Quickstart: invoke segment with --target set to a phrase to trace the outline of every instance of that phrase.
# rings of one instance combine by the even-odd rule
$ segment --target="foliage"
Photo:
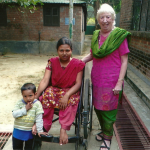
[[[23,7],[29,9],[31,13],[34,13],[35,10],[37,10],[36,5],[38,4],[42,5],[44,4],[40,1],[42,0],[0,0],[0,3],[4,4],[8,4],[9,7],[13,7],[15,6],[9,4],[12,3],[16,3],[20,5],[20,7]],[[19,9],[18,9],[19,11],[21,10]],[[24,13],[23,11],[22,13]]]
[[[93,7],[89,5],[87,7],[87,11],[94,11]]]
[[[116,13],[120,12],[121,4],[121,0],[99,0],[100,4],[105,3],[107,3],[111,5],[114,9]],[[98,1],[96,0],[82,0],[85,1],[87,5],[89,5],[93,6],[94,5],[94,1]]]
[[[83,0],[81,1],[85,1],[87,5],[89,5],[93,6],[94,2],[94,1],[98,1],[96,0]]]
[[[88,18],[87,21],[87,25],[95,25],[95,18]]]

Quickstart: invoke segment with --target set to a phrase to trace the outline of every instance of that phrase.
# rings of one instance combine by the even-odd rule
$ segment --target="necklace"
[[[71,57],[69,61],[69,62],[65,64],[65,65],[61,63],[60,59],[59,58],[60,65],[62,68],[66,68],[70,62],[71,61]]]

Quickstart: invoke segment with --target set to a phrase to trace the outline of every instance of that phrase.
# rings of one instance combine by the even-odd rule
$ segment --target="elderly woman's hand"
[[[123,80],[118,80],[118,81],[114,89],[113,88],[114,94],[115,95],[119,94],[119,93],[122,89]]]

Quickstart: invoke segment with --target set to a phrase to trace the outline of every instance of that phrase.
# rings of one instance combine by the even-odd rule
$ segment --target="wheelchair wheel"
[[[84,105],[83,120],[84,134],[84,138],[87,139],[88,135],[88,126],[89,114],[89,110],[88,106],[89,102],[89,79],[86,79],[85,83],[84,94]]]
[[[75,146],[75,150],[79,150],[79,141],[76,141]]]
[[[89,79],[86,79],[85,83],[84,94],[84,105],[83,120],[84,134],[84,138],[87,139],[88,135],[88,130],[90,130],[91,132],[92,128],[92,118],[93,112],[92,97],[92,85],[90,88],[90,83]]]
[[[90,98],[89,102],[90,110],[90,120],[89,124],[90,132],[92,131],[92,120],[93,116],[92,118],[93,114],[93,110],[92,97],[92,86],[91,84],[90,91]]]
[[[34,150],[41,150],[41,146],[37,145],[35,145],[33,149]]]
[[[41,150],[41,142],[35,142],[33,148],[33,150]]]
[[[75,132],[76,136],[78,136],[80,137],[80,119],[79,121],[80,117],[79,115],[80,115],[79,113],[78,116],[76,118],[76,123],[77,127],[76,125],[75,130],[76,134]],[[79,150],[80,144],[79,140],[78,139],[75,143],[75,150]]]

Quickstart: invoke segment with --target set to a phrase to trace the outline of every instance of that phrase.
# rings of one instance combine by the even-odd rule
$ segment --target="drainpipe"
[[[40,31],[38,32],[39,36],[39,55],[40,53],[40,38],[41,32]]]
[[[70,0],[69,7],[69,33],[71,41],[73,40],[73,0]]]

